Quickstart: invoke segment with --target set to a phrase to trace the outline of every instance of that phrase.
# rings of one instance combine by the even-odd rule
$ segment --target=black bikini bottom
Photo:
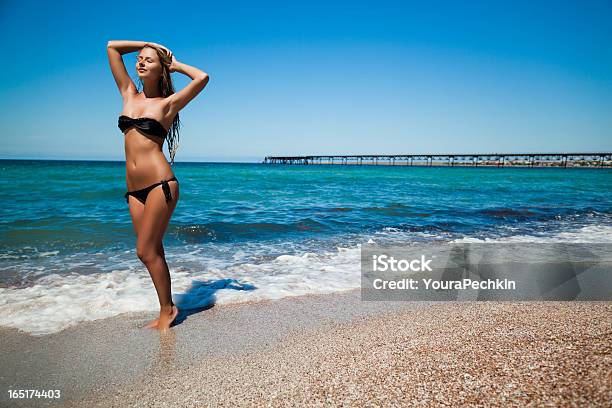
[[[167,202],[173,199],[172,197],[168,182],[173,180],[179,183],[175,176],[167,180],[162,180],[161,182],[155,183],[145,188],[133,191],[129,191],[125,193],[126,202],[129,204],[129,195],[131,195],[137,199],[142,203],[145,204],[147,196],[151,190],[161,184]]]

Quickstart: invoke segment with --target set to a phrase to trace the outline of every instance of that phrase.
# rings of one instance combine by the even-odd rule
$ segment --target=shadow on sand
[[[199,280],[193,280],[189,289],[184,293],[177,294],[173,296],[175,303],[179,310],[179,314],[171,325],[171,327],[178,325],[185,321],[188,316],[195,314],[213,307],[215,303],[216,297],[215,293],[219,290],[224,289],[231,289],[243,291],[250,291],[257,288],[253,284],[241,283],[237,280],[228,278],[224,279],[203,281]]]

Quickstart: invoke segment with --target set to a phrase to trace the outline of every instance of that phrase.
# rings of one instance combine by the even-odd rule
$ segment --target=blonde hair
[[[148,47],[154,49],[158,55],[162,66],[162,73],[158,84],[160,92],[163,97],[167,97],[175,93],[172,80],[169,69],[171,62],[172,62],[168,55],[160,48],[147,44],[143,48]],[[179,135],[180,123],[179,114],[177,113],[166,136],[170,158],[170,165],[174,164],[175,155],[179,145]],[[143,85],[141,79],[138,79],[142,89]]]

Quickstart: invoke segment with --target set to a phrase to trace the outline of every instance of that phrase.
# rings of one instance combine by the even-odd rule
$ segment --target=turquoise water
[[[173,169],[180,183],[180,199],[163,242],[176,289],[197,282],[228,279],[239,285],[248,283],[262,290],[249,291],[268,298],[327,289],[345,289],[358,284],[359,271],[352,257],[342,259],[367,240],[404,242],[421,240],[496,239],[503,237],[570,237],[609,240],[612,222],[612,169],[390,167],[386,166],[319,166],[205,163],[176,163]],[[113,296],[128,288],[147,297],[141,308],[155,307],[155,295],[145,269],[135,255],[136,240],[124,194],[126,189],[125,162],[29,161],[0,161],[2,193],[0,251],[2,262],[0,285],[5,295],[37,285],[44,295],[59,283],[75,288],[110,281],[114,286]],[[234,290],[225,297],[231,302],[247,295]],[[92,281],[80,281],[84,276],[95,277]]]
[[[164,240],[167,252],[180,251],[185,245],[224,246],[238,250],[257,242],[269,248],[270,254],[245,254],[246,259],[262,255],[277,255],[299,251],[316,251],[337,245],[350,246],[378,233],[394,230],[410,240],[410,233],[432,234],[431,239],[449,239],[466,235],[479,238],[524,234],[551,234],[585,225],[610,224],[612,211],[612,169],[445,168],[370,166],[289,166],[254,164],[180,163],[173,168],[180,182],[181,196]],[[2,161],[1,193],[4,198],[1,210],[2,234],[0,238],[1,255],[5,261],[32,259],[44,254],[61,257],[77,254],[109,254],[134,247],[135,240],[128,208],[123,196],[125,188],[125,162]],[[5,272],[0,278],[1,284],[16,283],[14,270],[12,279]],[[423,239],[423,235],[415,234],[413,239]]]

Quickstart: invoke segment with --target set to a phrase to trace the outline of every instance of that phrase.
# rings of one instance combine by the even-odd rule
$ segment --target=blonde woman
[[[127,190],[125,194],[137,239],[137,255],[149,271],[158,296],[160,307],[160,316],[145,327],[166,331],[175,319],[179,311],[172,301],[170,276],[162,242],[165,231],[179,198],[179,183],[173,172],[174,157],[178,147],[179,111],[201,92],[210,80],[208,74],[199,69],[177,61],[170,49],[158,44],[139,41],[108,41],[107,52],[111,70],[123,100],[123,107],[118,124],[125,137],[126,173]],[[126,69],[121,55],[131,52],[138,52],[135,69],[142,89],[137,89]],[[183,73],[191,78],[191,83],[175,94],[171,76],[173,72]],[[163,141],[168,139],[169,163],[163,153]]]

